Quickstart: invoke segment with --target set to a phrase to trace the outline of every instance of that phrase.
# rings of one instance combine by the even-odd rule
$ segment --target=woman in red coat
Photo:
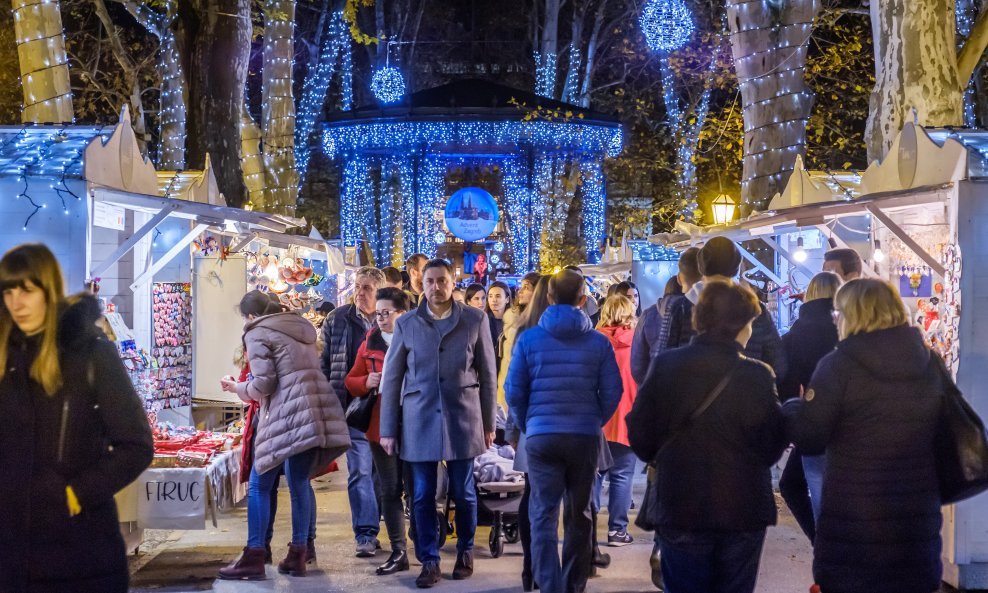
[[[602,429],[613,459],[613,465],[598,478],[595,496],[598,509],[604,474],[609,478],[608,517],[608,546],[620,546],[629,544],[634,540],[627,531],[628,517],[632,499],[632,481],[635,469],[636,457],[629,445],[628,434],[625,417],[631,410],[637,393],[637,387],[631,372],[631,345],[634,337],[635,305],[631,299],[620,293],[616,293],[606,299],[602,308],[598,330],[609,339],[614,349],[623,384],[623,394],[616,411]]]
[[[398,455],[388,455],[380,445],[380,398],[373,407],[371,422],[365,435],[370,443],[374,465],[379,477],[381,490],[381,509],[392,546],[391,557],[375,571],[379,576],[409,570],[402,495],[403,491]],[[393,335],[395,321],[410,308],[407,294],[398,288],[380,288],[376,294],[376,312],[378,327],[372,328],[359,348],[355,363],[344,380],[347,391],[355,397],[366,397],[378,390],[381,380],[384,359]]]

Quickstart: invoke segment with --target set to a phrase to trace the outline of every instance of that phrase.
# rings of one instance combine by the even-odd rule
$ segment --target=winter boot
[[[305,560],[306,564],[314,564],[316,561],[316,551],[314,541],[314,539],[308,539],[306,546],[307,548]]]
[[[286,557],[278,566],[279,573],[297,577],[301,577],[306,575],[306,564],[307,544],[289,544],[289,549]]]
[[[238,560],[219,570],[218,578],[225,580],[261,580],[265,579],[265,571],[264,567],[265,549],[245,547],[242,555]]]

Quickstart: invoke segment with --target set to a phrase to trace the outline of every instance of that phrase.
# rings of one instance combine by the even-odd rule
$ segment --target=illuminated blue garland
[[[535,93],[540,96],[550,98],[554,98],[556,84],[557,64],[557,54],[543,54],[537,51],[534,56],[536,67],[536,84]]]
[[[602,160],[595,160],[589,163],[584,163],[582,167],[583,183],[581,187],[583,194],[583,208],[582,227],[588,263],[598,263],[600,259],[600,243],[604,240],[606,227],[605,214],[606,191]]]
[[[622,132],[619,126],[614,127],[574,122],[525,121],[494,122],[476,121],[430,122],[401,121],[395,122],[340,123],[328,125],[323,138],[324,150],[330,158],[370,150],[398,149],[409,146],[420,147],[441,146],[453,143],[464,145],[500,145],[527,144],[556,147],[560,152],[605,153],[615,157],[614,151],[621,143]]]
[[[387,104],[399,102],[404,97],[405,91],[405,82],[403,77],[398,69],[392,66],[386,66],[374,72],[371,82],[371,90],[375,97],[382,103]]]
[[[315,127],[315,123],[322,110],[330,83],[335,71],[341,47],[347,40],[349,33],[343,19],[342,11],[338,11],[332,15],[328,30],[321,43],[319,59],[314,72],[309,73],[303,84],[302,97],[299,104],[296,121],[294,150],[300,185],[306,174],[311,154],[309,146],[309,138]]]
[[[640,17],[640,23],[648,45],[653,51],[670,52],[683,47],[694,33],[695,29],[691,12],[683,0],[648,0]]]
[[[578,98],[579,73],[581,62],[581,55],[580,48],[572,42],[569,47],[569,63],[562,96],[563,101],[569,103],[578,103]]]

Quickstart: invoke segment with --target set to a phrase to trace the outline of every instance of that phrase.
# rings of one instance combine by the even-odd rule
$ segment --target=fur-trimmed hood
[[[60,307],[60,318],[58,328],[58,342],[60,348],[65,349],[76,347],[91,340],[98,339],[105,337],[95,324],[102,314],[99,302],[95,297],[87,293],[81,293],[67,297],[65,301]]]

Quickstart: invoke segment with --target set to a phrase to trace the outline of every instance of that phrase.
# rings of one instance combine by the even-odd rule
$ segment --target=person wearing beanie
[[[724,237],[714,237],[705,243],[697,255],[698,268],[702,279],[695,283],[687,293],[686,298],[680,300],[680,306],[672,313],[677,317],[675,321],[680,330],[677,336],[671,336],[669,347],[687,346],[695,333],[691,323],[693,307],[697,302],[705,284],[714,280],[731,280],[739,274],[742,257],[737,247],[733,241]],[[745,356],[766,362],[775,372],[776,376],[784,375],[786,371],[785,351],[777,328],[765,304],[761,302],[761,313],[753,324],[753,334],[744,351]]]

